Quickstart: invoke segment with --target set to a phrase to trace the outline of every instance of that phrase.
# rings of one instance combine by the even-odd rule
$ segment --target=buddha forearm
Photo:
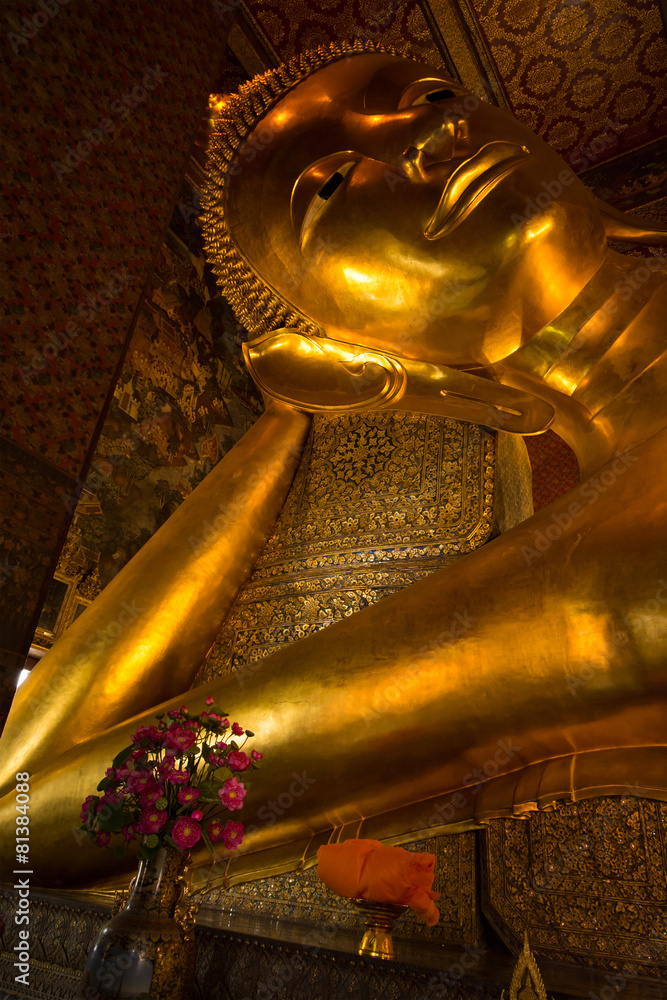
[[[18,691],[2,736],[1,788],[12,784],[16,770],[37,771],[69,748],[154,705],[187,690],[230,607],[271,532],[298,463],[309,424],[308,416],[274,403],[121,572],[35,668]]]

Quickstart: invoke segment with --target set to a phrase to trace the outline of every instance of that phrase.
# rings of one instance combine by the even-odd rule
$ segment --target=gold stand
[[[366,929],[359,948],[358,954],[393,960],[395,956],[392,933],[394,923],[405,911],[407,907],[403,905],[384,903],[362,899],[351,899],[352,903],[366,918]]]

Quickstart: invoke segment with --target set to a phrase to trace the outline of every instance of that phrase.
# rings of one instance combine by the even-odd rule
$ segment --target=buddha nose
[[[435,125],[432,125],[412,144],[407,147],[399,157],[399,169],[407,178],[417,181],[428,181],[427,172],[430,166],[450,160],[455,155],[457,144],[462,145],[469,135],[466,118],[451,114]]]

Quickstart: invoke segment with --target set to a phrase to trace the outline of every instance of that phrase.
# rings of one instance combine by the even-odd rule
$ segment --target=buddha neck
[[[488,370],[496,379],[540,396],[554,406],[556,413],[553,428],[576,453],[584,477],[619,452],[632,448],[664,426],[664,413],[660,416],[660,388],[656,376],[656,362],[664,352],[664,317],[667,304],[665,257],[629,258],[609,251],[603,265],[575,299],[559,316],[513,355]]]

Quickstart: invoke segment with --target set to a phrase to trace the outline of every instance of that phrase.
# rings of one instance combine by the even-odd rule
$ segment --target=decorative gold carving
[[[538,954],[555,961],[599,967],[626,980],[667,980],[667,852],[666,848],[667,804],[631,796],[592,799],[575,803],[557,803],[551,812],[533,813],[525,823],[511,819],[490,821],[486,838],[483,910],[509,946],[514,945],[525,927]]]
[[[508,994],[504,989],[500,1000],[548,1000],[546,992],[539,969],[530,949],[527,932],[524,932],[523,946],[512,975],[512,979]]]
[[[236,603],[198,677],[197,684],[236,669],[240,682],[273,652],[411,584],[486,542],[492,527],[495,454],[495,435],[474,425],[413,414],[369,413],[315,417],[306,451],[276,527],[249,582]]]

